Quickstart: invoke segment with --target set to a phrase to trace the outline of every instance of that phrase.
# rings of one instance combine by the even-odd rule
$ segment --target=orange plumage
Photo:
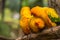
[[[23,7],[21,10],[20,15],[21,13],[20,24],[20,25],[22,29],[25,34],[29,34],[30,33],[29,22],[31,18],[31,14],[30,9],[29,7]]]
[[[45,11],[44,12],[43,7],[35,6],[37,7],[32,8],[31,10],[32,14],[36,16],[41,18],[42,19],[43,19],[47,26],[52,27],[50,26],[55,26],[51,23],[53,22],[49,19],[47,12],[46,14]]]
[[[33,32],[38,32],[40,30],[38,29],[43,29],[45,27],[45,23],[44,22],[41,18],[36,18],[36,17],[32,19],[31,19],[30,23],[28,24],[30,24],[30,28],[31,28]]]

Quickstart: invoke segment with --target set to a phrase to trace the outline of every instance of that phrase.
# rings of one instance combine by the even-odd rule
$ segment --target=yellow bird
[[[31,33],[31,29],[33,32],[38,32],[40,30],[38,29],[43,29],[45,25],[43,20],[39,18],[37,18],[31,15],[31,12],[29,7],[23,7],[21,10],[20,15],[21,13],[20,24],[20,25],[24,33],[27,34]]]
[[[47,7],[43,7],[43,8],[48,15],[52,15],[50,16],[52,17],[55,18],[53,17],[58,18],[59,17],[55,9],[53,8]]]
[[[20,25],[22,29],[25,34],[29,34],[30,33],[29,22],[32,16],[31,17],[31,12],[29,7],[22,7],[20,14],[21,16],[20,21]]]
[[[44,19],[43,20],[48,27],[50,27],[55,26],[48,16],[48,15],[43,9],[43,7],[35,6],[37,7],[33,7],[31,10],[32,14],[36,16],[42,18],[40,19]]]
[[[33,18],[32,18],[29,24],[30,24],[30,28],[31,28],[33,32],[38,32],[40,30],[38,29],[43,29],[45,27],[45,23],[44,22],[41,18],[35,18],[37,17]]]

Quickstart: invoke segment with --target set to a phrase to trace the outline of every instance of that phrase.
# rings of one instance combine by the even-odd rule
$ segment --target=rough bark
[[[49,7],[55,8],[58,14],[60,15],[60,0],[49,0],[48,3]]]
[[[58,39],[60,38],[60,33],[59,29],[60,31],[60,26],[56,26],[58,27],[54,27],[47,29],[46,29],[41,32],[35,34],[33,33],[28,35],[28,38],[27,35],[22,37],[23,39],[24,40],[30,39],[33,40],[50,40],[55,39],[53,40]],[[21,37],[19,37],[15,40],[21,40]]]

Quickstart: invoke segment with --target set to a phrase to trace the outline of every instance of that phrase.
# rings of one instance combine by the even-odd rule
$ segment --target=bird
[[[31,9],[31,13],[35,16],[40,18],[43,19],[43,20],[48,27],[49,28],[55,26],[55,25],[50,19],[48,16],[48,14],[44,11],[43,7],[37,6],[36,6]]]
[[[21,11],[20,12],[20,17],[21,15],[20,20],[20,26],[22,29],[24,33],[25,35],[26,33],[26,35],[30,33],[30,31],[29,24],[28,24],[32,16],[31,15],[30,8],[26,6],[27,7],[22,7]]]

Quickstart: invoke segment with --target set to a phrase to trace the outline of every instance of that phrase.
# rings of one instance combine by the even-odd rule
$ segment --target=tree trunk
[[[2,10],[2,0],[0,0],[0,14]]]
[[[55,8],[58,14],[60,15],[60,0],[49,0],[48,3],[49,7]]]
[[[3,22],[4,18],[4,10],[5,4],[5,0],[2,0],[2,17],[1,21]]]

